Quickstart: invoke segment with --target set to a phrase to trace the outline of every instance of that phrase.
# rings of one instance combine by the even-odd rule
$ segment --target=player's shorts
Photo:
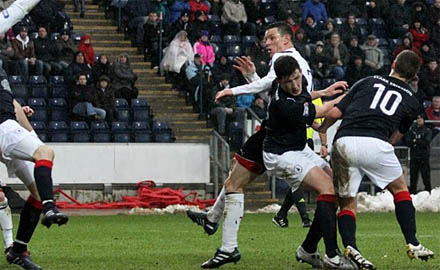
[[[340,138],[333,144],[331,156],[333,171],[333,176],[336,192],[341,197],[355,197],[359,188],[363,176],[367,175],[370,180],[377,186],[382,189],[386,187],[392,182],[401,176],[403,172],[399,161],[395,154],[393,146],[389,143],[376,138],[366,137],[357,137],[349,136]]]
[[[310,149],[310,148],[307,144],[304,149],[299,151],[287,151],[280,155],[266,152],[263,152],[264,162],[266,167],[268,171],[275,172],[276,176],[288,182],[292,188],[292,192],[296,191],[309,171],[314,167],[319,167],[323,169],[330,166],[327,162]]]
[[[235,160],[241,165],[250,171],[257,174],[263,174],[266,170],[263,159],[263,143],[266,133],[265,128],[262,127],[260,130],[251,136],[234,156]]]
[[[25,129],[15,120],[8,120],[0,124],[0,161],[4,163],[7,167],[9,176],[13,177],[14,175],[21,176],[26,179],[21,179],[26,186],[33,182],[33,177],[29,178],[29,171],[33,172],[34,162],[32,157],[37,148],[44,144],[39,138]]]

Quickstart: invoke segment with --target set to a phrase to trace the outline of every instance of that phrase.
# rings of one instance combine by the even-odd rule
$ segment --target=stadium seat
[[[22,76],[9,76],[8,79],[10,86],[15,98],[21,98],[25,100],[27,100],[29,97],[29,91],[27,86]]]
[[[232,148],[236,149],[240,148],[243,142],[243,123],[235,121],[231,122],[230,121],[228,128],[228,134],[229,142]]]
[[[46,126],[45,122],[41,121],[31,121],[30,123],[33,129],[34,129],[41,141],[46,142],[48,141],[48,137],[47,133]]]
[[[52,33],[50,37],[52,41],[55,41],[59,39],[60,37],[60,33]]]
[[[212,35],[210,38],[210,42],[218,43],[222,43],[223,41],[222,37],[220,36],[222,35]]]
[[[212,45],[215,56],[218,58],[223,55],[223,47],[220,45],[215,43],[211,43],[211,45]]]
[[[277,4],[274,2],[270,2],[268,3],[262,3],[260,4],[260,8],[259,12],[265,17],[273,16],[277,16],[278,11]]]
[[[226,55],[229,56],[241,56],[242,54],[241,46],[237,45],[231,45],[233,46],[228,46],[226,49]]]
[[[51,96],[54,98],[67,98],[67,92],[66,87],[63,76],[51,76],[49,80],[49,84],[51,91]]]
[[[236,35],[225,35],[223,39],[223,42],[227,44],[227,45],[231,45],[231,43],[234,44],[238,44],[242,41],[241,40],[240,36]]]
[[[31,92],[31,96],[37,98],[43,98],[47,99],[48,97],[48,87],[46,78],[44,76],[40,75],[41,76],[30,76],[29,79],[29,85]]]
[[[357,18],[356,19],[356,23],[360,26],[367,26],[368,24],[367,20],[365,18],[359,17]]]
[[[50,141],[53,142],[68,142],[69,140],[69,128],[66,122],[64,121],[50,121],[48,125],[48,129],[50,137]]]
[[[90,124],[90,128],[94,143],[95,142],[111,142],[111,133],[109,128],[106,122],[100,121],[95,121]]]
[[[140,98],[136,99],[132,99],[131,104],[132,115],[133,121],[146,121],[151,122],[150,117],[151,119],[150,112],[150,107],[148,104],[147,100],[144,98]]]
[[[51,98],[48,102],[52,121],[67,121],[68,119],[68,106],[67,101],[63,98]]]
[[[152,133],[149,125],[147,122],[135,121],[132,126],[132,131],[134,142],[151,142],[152,140]]]
[[[346,20],[346,18],[337,17],[335,18],[334,19],[335,24],[341,26]]]
[[[389,42],[391,49],[391,50],[395,50],[394,49],[402,44],[402,39],[390,39]]]
[[[208,17],[208,21],[211,22],[219,22],[221,21],[219,16],[214,14],[209,14]]]
[[[378,47],[383,48],[389,48],[389,44],[387,40],[388,39],[382,38],[378,38]]]
[[[168,124],[166,122],[162,121],[153,121],[153,127],[152,129],[154,137],[154,141],[157,142],[173,142],[174,140],[173,136],[172,135],[172,131]]]
[[[113,123],[112,121],[112,133],[113,141],[116,142],[121,142],[126,143],[130,142],[130,138],[131,130],[130,130],[127,122],[114,121]]]
[[[89,128],[86,121],[72,121],[70,124],[70,129],[72,137],[72,141],[75,142],[90,142],[91,137],[90,135]]]
[[[34,113],[30,119],[33,121],[47,121],[47,116],[46,103],[45,99],[41,98],[29,98],[28,101],[27,105],[31,107],[34,111]]]
[[[116,115],[116,119],[119,121],[129,122],[130,120],[130,108],[128,103],[127,100],[126,100],[122,98],[117,98],[115,101]]]
[[[270,24],[276,22],[276,17],[274,16],[269,16],[264,18],[264,23],[266,24]]]
[[[208,22],[210,23],[210,28],[212,33],[210,34],[215,35],[221,35],[222,33],[222,23],[219,21],[212,21]]]
[[[243,47],[253,47],[255,46],[257,41],[258,41],[258,38],[255,36],[243,36],[242,39],[242,43]]]

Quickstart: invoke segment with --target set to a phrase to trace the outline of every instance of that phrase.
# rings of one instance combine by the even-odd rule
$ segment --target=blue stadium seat
[[[166,122],[162,121],[153,121],[153,125],[152,129],[154,137],[154,141],[157,142],[173,142],[174,140],[173,136],[172,135],[172,131],[168,124]]]
[[[378,47],[383,48],[389,48],[389,44],[387,40],[388,39],[382,38],[378,38]]]
[[[49,106],[51,114],[51,120],[54,121],[67,121],[68,119],[68,106],[67,101],[63,98],[52,98],[50,99],[49,100]]]
[[[222,43],[223,41],[222,37],[220,36],[222,35],[212,35],[210,38],[210,42],[218,43]]]
[[[95,121],[90,124],[90,128],[94,143],[95,142],[111,142],[111,133],[109,128],[106,122],[102,121]]]
[[[45,99],[41,98],[29,98],[28,101],[27,105],[31,107],[34,111],[34,113],[31,118],[32,121],[47,121],[47,116],[48,118],[46,107],[46,103]]]
[[[49,80],[49,84],[52,86],[61,84],[63,85],[65,84],[64,79],[64,77],[62,76],[50,76]]]
[[[337,17],[335,18],[334,19],[335,24],[341,26],[346,20],[346,18]]]
[[[359,17],[360,18],[356,18],[356,23],[360,26],[367,26],[368,24],[367,20],[365,18]]]
[[[75,142],[90,142],[91,138],[88,125],[87,126],[87,122],[83,121],[72,121],[70,124],[70,129],[72,137],[72,141]]]
[[[383,19],[381,18],[373,18],[369,19],[370,30],[371,29],[385,29],[385,23]]]
[[[37,98],[43,98],[47,99],[48,97],[48,88],[47,81],[45,77],[41,75],[40,76],[36,75],[37,76],[30,76],[28,81],[31,92],[31,96]]]
[[[219,21],[212,21],[208,22],[210,23],[210,28],[212,33],[210,34],[215,35],[221,35],[222,33],[222,23]]]
[[[131,104],[132,115],[133,121],[151,121],[150,118],[151,118],[150,113],[150,107],[148,104],[147,99],[143,98],[139,98],[137,99],[132,99]]]
[[[241,56],[242,54],[242,50],[240,45],[231,45],[233,46],[228,46],[226,49],[226,55],[229,56]]]
[[[395,50],[394,49],[402,44],[402,39],[390,39],[389,42],[391,49],[391,50]]]
[[[41,141],[46,142],[48,142],[48,136],[46,128],[46,126],[45,122],[41,121],[30,121],[30,123],[33,129],[34,129]]]
[[[69,140],[69,128],[66,122],[64,121],[50,121],[48,125],[48,128],[50,136],[50,141],[53,142],[68,142]]]
[[[67,94],[66,86],[64,81],[64,77],[62,76],[51,76],[49,80],[49,84],[51,91],[51,96],[54,98],[64,98],[66,99],[68,97]]]
[[[117,98],[115,101],[116,115],[116,119],[119,121],[129,122],[130,120],[130,108],[128,103],[127,100],[126,100],[122,98]]]
[[[25,100],[27,100],[29,97],[29,90],[22,76],[9,76],[8,79],[10,86],[15,98],[21,98]]]
[[[130,139],[131,131],[129,127],[127,122],[114,121],[116,122],[112,122],[112,129],[113,141],[116,142],[121,142],[126,143],[130,142]]]
[[[219,16],[214,14],[209,14],[208,16],[208,20],[211,22],[219,22],[221,21]]]
[[[229,142],[232,148],[240,148],[243,142],[243,123],[235,121],[231,122],[230,121],[228,128],[228,134]]]
[[[256,46],[256,42],[258,41],[258,37],[254,36],[249,36],[249,35],[247,36],[243,36],[242,39],[242,45],[245,47],[252,47]]]
[[[225,35],[223,38],[223,42],[229,45],[231,45],[231,43],[235,44],[239,44],[241,41],[241,37],[238,35]]]
[[[277,4],[274,2],[270,2],[272,3],[262,3],[260,4],[260,8],[259,12],[265,17],[273,16],[277,16],[278,11]]]
[[[264,18],[264,22],[266,25],[269,24],[276,22],[276,17],[274,16],[269,16]]]
[[[134,142],[152,142],[152,133],[149,124],[146,122],[134,121],[132,127],[132,131]]]

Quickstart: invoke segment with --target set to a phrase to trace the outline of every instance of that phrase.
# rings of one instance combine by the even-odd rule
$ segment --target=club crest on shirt
[[[9,14],[7,10],[3,10],[2,13],[2,14],[5,19],[9,17]]]
[[[7,91],[12,92],[10,86],[10,85],[7,79],[3,79],[0,84],[1,84],[2,88]]]
[[[303,115],[304,117],[308,117],[309,115],[309,107],[307,102],[304,103],[304,108]]]
[[[301,166],[298,164],[294,166],[294,171],[297,173],[301,173],[303,170],[302,166]]]

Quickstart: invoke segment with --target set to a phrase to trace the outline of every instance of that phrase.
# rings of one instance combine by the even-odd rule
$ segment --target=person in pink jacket
[[[202,57],[202,61],[203,65],[208,65],[212,66],[215,60],[215,54],[213,50],[213,46],[210,44],[209,39],[209,32],[205,30],[201,30],[201,36],[199,40],[194,43],[193,49],[195,54],[200,54]]]

